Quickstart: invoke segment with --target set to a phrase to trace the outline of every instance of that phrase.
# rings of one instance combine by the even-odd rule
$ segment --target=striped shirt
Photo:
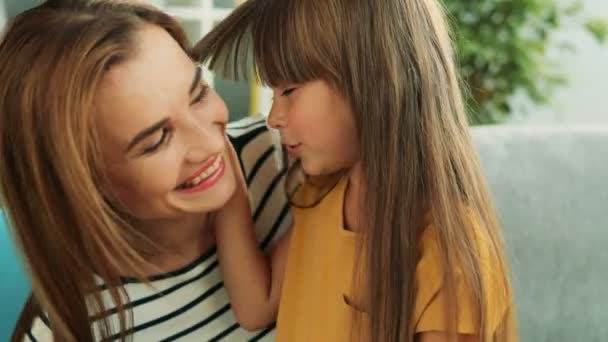
[[[274,341],[274,326],[257,332],[248,332],[238,325],[231,309],[229,300],[221,278],[216,251],[212,249],[190,264],[178,270],[152,277],[150,285],[141,283],[136,280],[125,280],[125,288],[128,294],[133,315],[133,323],[129,332],[134,342],[167,341]],[[289,209],[283,190],[285,170],[280,166],[271,134],[267,129],[263,119],[245,118],[229,125],[229,135],[239,157],[248,186],[258,240],[261,246],[266,250],[287,229],[291,221]],[[45,316],[35,320],[24,341],[53,341],[52,332]],[[119,327],[117,317],[114,314],[111,318],[114,327]]]

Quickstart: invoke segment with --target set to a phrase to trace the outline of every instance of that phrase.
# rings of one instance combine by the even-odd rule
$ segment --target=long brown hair
[[[143,254],[145,238],[125,222],[124,216],[117,212],[102,187],[105,181],[100,149],[94,123],[94,96],[101,81],[111,67],[133,56],[136,51],[136,34],[146,23],[162,27],[190,54],[190,49],[183,31],[171,17],[147,5],[118,1],[49,1],[17,16],[9,25],[0,46],[0,195],[8,220],[25,259],[32,283],[33,295],[28,302],[12,339],[20,341],[35,315],[47,315],[57,341],[91,341],[108,338],[115,332],[106,312],[111,305],[117,307],[120,337],[125,340],[131,319],[125,306],[128,299],[120,280],[121,271],[141,277],[141,266],[146,264]],[[98,276],[109,290],[111,301],[103,300],[98,290]]]
[[[508,270],[498,223],[469,132],[448,29],[442,8],[437,0],[247,0],[195,47],[194,55],[228,76],[242,76],[248,67],[245,62],[253,60],[261,80],[270,85],[297,84],[320,79],[327,81],[349,102],[356,120],[364,185],[365,233],[359,248],[364,254],[364,288],[369,312],[369,325],[365,327],[374,341],[411,341],[415,338],[413,316],[416,291],[415,274],[421,251],[421,233],[430,228],[436,237],[443,273],[443,289],[447,297],[446,309],[450,335],[455,338],[457,316],[456,269],[465,286],[471,289],[478,318],[478,338],[483,341],[512,341],[514,331],[512,306],[496,330],[489,325],[490,304],[486,290],[490,280],[503,297],[511,299]],[[482,260],[482,253],[497,267],[489,270]],[[488,281],[486,276],[490,271],[494,277]]]

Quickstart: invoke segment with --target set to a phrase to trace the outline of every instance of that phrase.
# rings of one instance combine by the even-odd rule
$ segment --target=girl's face
[[[313,81],[297,85],[286,85],[273,88],[274,99],[268,122],[271,127],[280,130],[282,141],[291,157],[300,158],[305,173],[314,176],[331,174],[351,167],[358,161],[358,141],[353,113],[346,99],[324,81]]]
[[[227,109],[223,101],[201,78],[201,72],[171,36],[159,27],[147,25],[139,33],[137,50],[133,58],[113,67],[104,79],[95,99],[96,121],[110,193],[138,220],[157,220],[178,218],[184,214],[207,212],[222,207],[232,195],[235,189],[233,173],[228,157],[225,130],[227,119]]]

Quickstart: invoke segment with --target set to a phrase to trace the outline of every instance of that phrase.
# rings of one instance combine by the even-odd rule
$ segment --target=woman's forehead
[[[195,65],[172,37],[165,30],[148,24],[137,36],[137,47],[134,54],[124,62],[116,65],[106,73],[96,94],[96,114],[102,130],[108,130],[110,135],[119,140],[127,139],[141,130],[170,115],[176,111],[188,101],[188,94],[196,69]]]

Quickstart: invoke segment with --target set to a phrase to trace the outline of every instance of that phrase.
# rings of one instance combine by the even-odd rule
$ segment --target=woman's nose
[[[206,126],[198,127],[188,136],[187,151],[186,158],[188,162],[195,164],[199,164],[208,159],[208,158],[221,153],[225,150],[225,124],[221,123],[212,123]]]
[[[197,163],[205,160],[211,156],[223,152],[225,148],[225,140],[226,128],[228,120],[228,111],[226,106],[222,99],[214,93],[211,93],[205,106],[191,116],[187,137],[188,141],[187,145],[188,149],[187,159],[192,162]]]

